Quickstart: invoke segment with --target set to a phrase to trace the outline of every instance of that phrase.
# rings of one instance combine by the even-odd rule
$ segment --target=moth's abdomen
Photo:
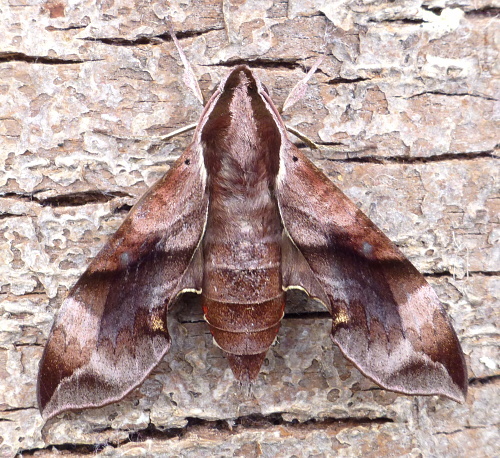
[[[203,310],[215,342],[227,355],[236,378],[242,381],[248,381],[256,378],[266,353],[276,337],[284,310],[285,299],[281,279],[281,226],[273,208],[263,219],[254,220],[254,224],[234,224],[224,227],[208,223],[204,241]]]

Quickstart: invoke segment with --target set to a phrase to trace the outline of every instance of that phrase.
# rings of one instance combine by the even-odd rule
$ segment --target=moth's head
[[[208,102],[202,115],[195,136],[203,144],[226,151],[238,144],[247,142],[250,137],[255,139],[251,146],[258,146],[264,156],[266,150],[279,151],[286,134],[285,127],[277,109],[272,102],[268,92],[255,73],[246,65],[238,65],[230,70]]]
[[[258,78],[247,65],[238,65],[229,72],[225,79],[221,81],[220,88],[221,92],[231,92],[238,88],[245,88],[249,92],[259,91],[263,89],[263,86]]]

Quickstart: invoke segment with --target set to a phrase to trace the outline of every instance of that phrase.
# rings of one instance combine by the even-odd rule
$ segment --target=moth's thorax
[[[248,196],[248,191],[263,182],[272,187],[279,168],[279,151],[281,140],[280,133],[275,121],[259,91],[262,91],[250,70],[245,67],[237,67],[228,77],[220,97],[216,100],[201,134],[201,139],[204,151],[204,160],[210,180],[209,186],[228,187],[227,192],[233,195]]]
[[[204,126],[201,136],[208,179],[207,184],[210,196],[209,209],[203,244],[204,263],[203,286],[203,303],[205,315],[217,343],[227,352],[234,355],[252,355],[265,352],[275,338],[283,312],[284,302],[281,274],[281,251],[282,227],[274,188],[279,165],[280,132],[259,91],[259,85],[247,67],[238,67],[230,75]]]
[[[232,269],[251,269],[274,266],[280,255],[279,245],[282,229],[277,202],[274,193],[274,188],[279,165],[280,132],[259,91],[259,87],[250,70],[245,67],[237,67],[229,76],[220,97],[215,104],[201,135],[208,178],[207,184],[210,197],[209,209],[204,241],[205,245],[213,243],[235,245],[240,248],[230,253],[226,250],[213,250],[209,256],[215,257]],[[230,262],[229,257],[237,258],[234,262]],[[250,257],[250,251],[255,255]]]

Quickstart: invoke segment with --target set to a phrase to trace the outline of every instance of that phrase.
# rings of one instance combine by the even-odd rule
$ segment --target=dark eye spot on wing
[[[372,256],[373,252],[373,247],[370,243],[366,242],[364,242],[362,246],[362,251],[365,256],[370,257]]]
[[[129,265],[130,261],[130,254],[127,252],[125,252],[120,255],[120,263],[122,268],[126,267]]]

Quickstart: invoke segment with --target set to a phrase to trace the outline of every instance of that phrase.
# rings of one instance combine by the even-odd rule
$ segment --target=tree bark
[[[498,328],[499,205],[498,184],[498,10],[492,1],[430,2],[239,2],[198,0],[191,2],[169,2],[170,8],[140,0],[62,2],[51,0],[44,3],[15,1],[0,6],[0,373],[0,456],[50,455],[55,445],[61,453],[202,456],[492,456],[499,452]],[[171,350],[146,382],[120,402],[100,409],[64,414],[49,423],[43,440],[35,393],[38,364],[54,315],[69,289],[145,190],[156,181],[190,142],[190,133],[162,143],[159,137],[196,120],[203,109],[182,82],[182,65],[168,34],[164,14],[172,16],[173,26],[198,77],[206,100],[231,66],[245,62],[258,72],[278,107],[320,54],[326,56],[303,99],[284,114],[285,121],[322,146],[306,152],[403,251],[434,286],[453,321],[467,358],[470,388],[466,405],[436,397],[409,397],[382,390],[347,362],[329,338],[331,323],[320,305],[299,294],[291,295],[277,343],[270,349],[263,370],[249,392],[238,386],[221,351],[214,345],[196,298],[185,297],[170,314]]]

